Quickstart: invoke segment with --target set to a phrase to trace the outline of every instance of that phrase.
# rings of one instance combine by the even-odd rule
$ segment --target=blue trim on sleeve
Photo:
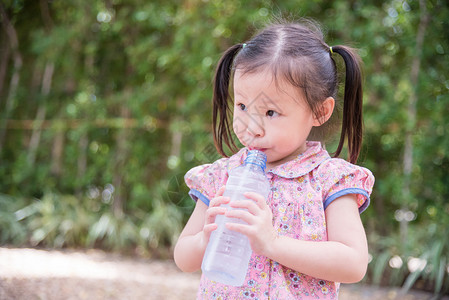
[[[192,189],[189,191],[189,195],[195,202],[199,199],[200,200],[208,206],[209,206],[210,201],[209,200],[207,197],[197,190],[196,189]]]
[[[328,197],[324,202],[324,209],[326,209],[330,203],[337,199],[337,198],[350,194],[360,194],[366,198],[365,202],[359,207],[359,213],[361,213],[368,207],[370,202],[370,198],[368,192],[362,189],[358,188],[348,188],[337,192]]]

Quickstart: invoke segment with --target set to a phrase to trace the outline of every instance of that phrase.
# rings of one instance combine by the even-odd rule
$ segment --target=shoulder
[[[247,152],[245,148],[228,158],[222,158],[210,164],[205,164],[197,166],[191,169],[185,174],[184,179],[186,184],[190,189],[200,193],[209,199],[212,199],[221,186],[225,185],[228,177],[228,172],[232,169],[242,164],[243,160]]]
[[[336,179],[340,177],[348,177],[352,178],[356,176],[368,177],[374,180],[374,176],[370,170],[364,167],[358,165],[352,164],[343,159],[339,158],[331,158],[323,161],[317,168],[317,172],[320,177],[327,178],[331,177]]]
[[[227,157],[219,159],[212,163],[200,165],[193,168],[188,171],[185,176],[186,181],[195,178],[195,177],[207,175],[208,176],[219,176],[223,174],[227,174],[228,171],[242,164],[243,161],[246,156],[246,147],[237,153],[231,156],[232,157]]]
[[[315,177],[320,183],[322,187],[323,195],[325,202],[325,207],[331,202],[341,196],[348,194],[357,194],[357,197],[360,210],[361,212],[369,205],[369,198],[373,188],[375,179],[372,173],[369,169],[349,163],[343,159],[337,158],[332,158],[323,162],[316,170]]]

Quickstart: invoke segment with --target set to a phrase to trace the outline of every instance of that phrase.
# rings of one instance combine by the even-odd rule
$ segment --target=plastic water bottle
[[[212,232],[202,263],[202,272],[208,279],[232,286],[239,286],[243,285],[247,273],[248,265],[252,252],[248,238],[246,236],[235,231],[228,230],[225,225],[227,223],[246,223],[238,218],[229,218],[222,215],[217,215],[215,221],[218,226],[218,228]],[[243,164],[230,172],[225,191],[223,196],[230,197],[231,202],[235,200],[243,200],[248,199],[242,194],[246,192],[255,192],[260,194],[267,199],[270,189],[270,184],[265,174],[266,162],[267,158],[264,152],[257,150],[250,150]],[[227,204],[222,206],[231,209]]]

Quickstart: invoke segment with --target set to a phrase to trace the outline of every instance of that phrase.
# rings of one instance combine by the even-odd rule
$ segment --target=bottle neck
[[[244,162],[244,165],[251,170],[256,171],[260,171],[265,172],[267,158],[265,153],[261,151],[257,150],[250,150]]]

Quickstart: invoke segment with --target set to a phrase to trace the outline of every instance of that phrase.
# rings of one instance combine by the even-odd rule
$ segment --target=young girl
[[[216,229],[215,217],[220,214],[243,220],[248,224],[227,223],[228,228],[244,234],[248,237],[253,251],[244,285],[240,287],[227,286],[210,280],[203,275],[197,297],[201,299],[338,299],[339,283],[357,282],[363,278],[368,264],[367,238],[359,215],[367,207],[375,179],[369,170],[355,165],[361,147],[362,133],[362,101],[361,72],[359,58],[352,49],[344,46],[329,47],[324,41],[319,27],[309,20],[300,23],[286,23],[270,25],[248,42],[230,47],[221,58],[216,71],[213,104],[214,136],[217,149],[225,157],[213,163],[192,168],[185,176],[186,183],[191,188],[190,195],[196,202],[196,206],[175,247],[174,256],[179,268],[187,272],[199,270],[211,232]],[[229,171],[243,163],[249,149],[260,149],[267,155],[267,176],[272,188],[267,200],[255,193],[245,193],[246,199],[231,202],[223,193]],[[327,125],[336,105],[338,78],[334,57],[338,54],[342,56],[346,69],[341,132],[339,144],[332,159],[320,142],[311,140]],[[338,157],[346,140],[348,146],[349,162]],[[232,131],[244,147],[238,153],[232,137]],[[227,158],[223,149],[225,145],[236,153]],[[245,209],[227,210],[219,205],[227,203],[233,208]],[[232,130],[229,114],[233,110]]]

